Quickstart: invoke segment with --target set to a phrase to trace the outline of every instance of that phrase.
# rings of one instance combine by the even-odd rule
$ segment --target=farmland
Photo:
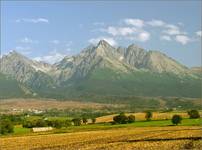
[[[81,149],[85,150],[100,149],[127,149],[175,149],[175,150],[188,148],[193,149],[198,149],[202,146],[202,142],[201,137],[202,131],[200,126],[194,126],[196,127],[188,126],[178,126],[156,127],[132,127],[126,127],[107,130],[91,131],[80,132],[66,133],[55,134],[41,135],[35,135],[15,137],[5,137],[0,139],[0,149],[9,150],[33,149],[37,150],[44,149],[68,149],[72,150]]]
[[[0,135],[0,149],[7,150],[43,150],[75,150],[82,149],[80,150],[107,149],[117,150],[128,149],[144,149],[148,150],[165,149],[165,150],[170,149],[178,150],[185,149],[194,149],[198,150],[202,145],[202,140],[201,136],[202,132],[202,125],[201,127],[202,119],[202,111],[198,110],[199,117],[190,119],[190,117],[186,109],[182,109],[180,108],[176,110],[172,109],[149,111],[152,112],[152,117],[149,121],[145,117],[147,111],[133,112],[126,111],[124,115],[128,116],[132,115],[135,116],[135,121],[131,123],[128,122],[124,124],[114,122],[113,117],[117,116],[125,106],[121,104],[115,104],[117,105],[91,102],[86,103],[77,101],[66,101],[44,100],[36,100],[32,99],[19,101],[14,99],[1,102],[2,117],[6,118],[11,120],[11,124],[13,124],[13,132]],[[46,127],[49,126],[53,127],[53,130],[44,132],[32,132],[32,127]],[[178,115],[182,117],[182,121],[177,125],[173,125],[172,120],[173,115]],[[81,124],[77,126],[72,120],[76,118],[80,118]],[[54,123],[60,123],[62,126],[54,126]],[[87,118],[87,123],[83,123],[83,118]],[[32,124],[33,126],[28,127],[26,122]],[[92,122],[93,117],[97,122]],[[16,110],[20,110],[23,109],[23,111],[16,112]],[[8,110],[14,110],[11,114]],[[41,124],[36,125],[39,120]],[[45,108],[47,107],[51,108],[50,110]]]

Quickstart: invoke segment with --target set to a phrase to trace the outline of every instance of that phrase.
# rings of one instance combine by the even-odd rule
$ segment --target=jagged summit
[[[97,47],[101,47],[99,46],[104,47],[112,47],[108,42],[104,40],[100,40],[97,45]]]
[[[84,49],[78,54],[74,56],[66,56],[64,59],[57,63],[52,65],[32,60],[22,55],[16,51],[13,51],[1,58],[1,73],[16,79],[20,84],[24,84],[37,93],[48,94],[52,95],[56,90],[56,97],[61,90],[61,94],[67,95],[72,94],[71,90],[77,94],[75,95],[85,94],[85,92],[89,94],[99,93],[112,95],[121,94],[142,95],[151,96],[156,91],[155,96],[163,95],[170,96],[175,96],[180,93],[182,96],[193,95],[188,92],[193,89],[193,85],[200,83],[199,81],[201,76],[199,71],[195,71],[196,69],[190,69],[164,54],[156,51],[148,51],[134,44],[132,44],[127,47],[118,47],[118,48],[111,46],[106,40],[102,40],[96,45],[91,45]],[[182,87],[186,87],[187,91],[180,91]],[[197,85],[194,91],[200,90],[199,86]],[[158,88],[157,92],[154,88]],[[197,96],[198,92],[193,96]],[[170,93],[166,94],[168,90]]]
[[[25,56],[15,50],[10,50],[8,54],[3,56],[12,57],[10,56],[15,57],[25,57]]]

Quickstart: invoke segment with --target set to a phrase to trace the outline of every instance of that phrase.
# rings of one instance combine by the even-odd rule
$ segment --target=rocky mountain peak
[[[95,55],[100,56],[104,57],[102,56],[106,57],[106,56],[110,57],[114,55],[115,55],[116,51],[116,49],[110,45],[107,41],[103,40],[100,40],[96,47],[93,48],[93,51],[97,54]]]
[[[97,47],[111,47],[111,46],[108,42],[104,40],[100,40],[97,45]]]
[[[6,57],[24,57],[22,58],[26,57],[24,56],[18,52],[14,50],[12,50],[7,54],[9,55],[3,55]]]

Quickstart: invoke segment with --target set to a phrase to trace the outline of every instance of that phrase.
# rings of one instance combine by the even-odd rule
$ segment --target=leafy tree
[[[53,127],[54,127],[58,129],[62,128],[63,124],[63,121],[59,120],[54,120],[52,121],[53,123]]]
[[[118,115],[113,117],[113,120],[115,123],[124,124],[128,123],[128,117],[123,113],[122,113]]]
[[[179,125],[177,124],[181,123],[182,117],[179,115],[174,115],[172,118],[172,123],[176,125]]]
[[[73,121],[71,122],[73,122],[75,126],[80,126],[81,124],[81,119],[79,118],[75,118],[71,120]]]
[[[93,118],[91,119],[93,124],[96,122],[96,118]]]
[[[87,118],[83,117],[85,118],[82,118],[82,122],[85,124],[87,124],[88,121]]]
[[[66,127],[73,125],[72,124],[71,120],[65,120],[64,125]]]
[[[46,121],[42,119],[38,119],[36,122],[36,125],[34,126],[39,127],[46,127],[47,126],[47,122]]]
[[[196,110],[191,110],[187,112],[189,113],[188,114],[191,119],[198,118],[200,118],[200,115],[198,111]]]
[[[32,122],[27,120],[25,120],[22,125],[24,129],[25,128],[32,128],[33,126]]]
[[[129,115],[128,118],[128,123],[131,123],[135,122],[135,116],[133,115]]]
[[[145,117],[147,121],[150,121],[153,115],[151,111],[146,111]]]
[[[0,123],[0,134],[12,133],[14,130],[13,131],[14,127],[11,121],[6,119],[5,120],[1,120]]]

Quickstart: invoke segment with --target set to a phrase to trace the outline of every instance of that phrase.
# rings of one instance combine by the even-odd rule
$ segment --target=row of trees
[[[67,127],[72,125],[72,124],[76,126],[80,126],[82,124],[86,124],[88,123],[88,119],[86,118],[75,118],[71,120],[59,120],[61,119],[49,120],[40,119],[34,120],[25,120],[22,125],[23,125],[24,128],[42,127],[46,127],[49,126],[57,128]],[[91,121],[91,123],[95,123],[96,122],[96,118],[92,118]]]
[[[118,115],[113,117],[113,122],[114,120],[113,124],[122,124],[131,123],[135,122],[135,116],[133,115],[126,116],[124,113],[122,113]]]
[[[122,124],[131,123],[135,122],[135,116],[133,115],[126,116],[124,113],[120,113],[119,115],[113,117],[113,124]],[[188,114],[190,119],[193,119],[200,118],[200,115],[198,111],[196,110],[191,110],[187,112]],[[173,124],[177,125],[181,123],[182,119],[183,118],[179,115],[174,115],[171,120]],[[153,115],[151,111],[146,111],[145,114],[145,119],[148,121],[150,121]]]
[[[58,120],[60,119],[56,120],[50,120],[39,119],[35,120],[25,120],[22,125],[23,125],[24,128],[28,128],[39,127],[44,127],[51,126],[56,128],[67,127],[71,125],[71,121],[69,120]]]
[[[135,122],[135,116],[133,115],[126,116],[124,113],[120,113],[119,115],[113,117],[113,124],[122,124],[131,123]],[[150,121],[153,115],[151,111],[146,111],[145,114],[145,119],[148,121]]]
[[[75,126],[80,126],[83,122],[83,124],[87,124],[88,123],[88,119],[84,117],[85,118],[80,119],[82,118],[76,118],[72,119],[72,121]],[[96,118],[91,118],[91,123],[94,124],[96,122]]]
[[[196,110],[191,110],[187,112],[189,116],[190,119],[195,119],[200,118],[200,115],[198,111]],[[182,120],[182,117],[179,115],[174,115],[172,118],[172,123],[176,125],[180,124]]]

